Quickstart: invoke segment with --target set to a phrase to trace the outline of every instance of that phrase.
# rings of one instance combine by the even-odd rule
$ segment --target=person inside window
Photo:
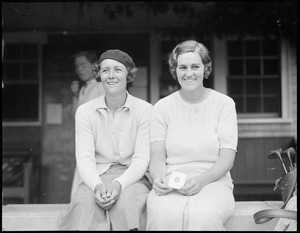
[[[188,40],[177,45],[169,56],[169,68],[173,78],[177,80],[180,86],[179,90],[161,99],[154,105],[150,123],[151,145],[151,159],[149,168],[153,184],[153,190],[148,194],[147,207],[147,230],[224,230],[223,224],[232,215],[234,208],[233,184],[230,173],[235,157],[237,145],[237,116],[234,101],[230,97],[209,88],[203,87],[203,79],[207,78],[212,70],[212,63],[207,49],[204,45],[193,40]]]
[[[145,230],[146,224],[146,202],[151,186],[145,175],[150,161],[150,135],[149,128],[150,118],[153,106],[149,103],[130,94],[126,89],[128,82],[132,81],[136,74],[137,69],[131,57],[126,53],[116,48],[105,52],[100,56],[99,63],[94,69],[101,81],[105,90],[105,94],[99,97],[79,106],[76,112],[75,123],[75,129],[76,159],[79,173],[82,180],[66,210],[61,213],[58,218],[58,226],[60,230]]]

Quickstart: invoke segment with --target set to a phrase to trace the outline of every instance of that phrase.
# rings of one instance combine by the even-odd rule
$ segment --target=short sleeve
[[[227,102],[222,107],[220,112],[217,130],[217,132],[219,139],[220,144],[220,148],[228,148],[232,149],[236,151],[237,149],[238,133],[237,120],[237,116],[236,112],[235,103],[230,97]]]
[[[167,122],[166,113],[161,102],[157,102],[156,106],[155,104],[151,115],[150,126],[150,140],[151,142],[164,140],[166,139],[167,131]]]

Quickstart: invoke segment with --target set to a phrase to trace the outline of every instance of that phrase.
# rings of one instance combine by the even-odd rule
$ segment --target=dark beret
[[[126,53],[120,50],[116,49],[113,49],[109,50],[105,51],[107,52],[102,53],[99,60],[99,65],[103,60],[108,59],[112,59],[117,61],[121,63],[127,67],[135,67],[135,65],[131,57]]]

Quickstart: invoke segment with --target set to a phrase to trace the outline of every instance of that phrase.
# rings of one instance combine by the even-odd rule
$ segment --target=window
[[[228,94],[234,99],[239,117],[281,117],[281,89],[279,40],[227,40],[228,72]]]
[[[17,123],[15,122],[32,123],[32,122],[36,123],[40,122],[40,83],[40,79],[39,75],[40,71],[40,51],[40,47],[38,43],[10,43],[5,41],[3,64],[2,102],[2,118],[4,122]]]

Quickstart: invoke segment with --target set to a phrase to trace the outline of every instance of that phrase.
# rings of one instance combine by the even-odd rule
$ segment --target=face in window
[[[94,78],[94,74],[92,70],[92,65],[89,61],[85,56],[80,56],[75,58],[75,69],[76,73],[78,76],[80,80],[85,82],[90,80]]]
[[[184,53],[179,55],[177,59],[177,63],[176,72],[177,78],[182,90],[191,91],[195,91],[199,89],[203,86],[204,70],[204,65],[200,56],[197,52],[187,52],[189,53]]]
[[[121,63],[112,59],[106,59],[101,62],[100,67],[100,73],[101,81],[105,90],[106,94],[116,95],[122,93],[126,92],[127,80],[128,71],[127,70],[125,66]]]

